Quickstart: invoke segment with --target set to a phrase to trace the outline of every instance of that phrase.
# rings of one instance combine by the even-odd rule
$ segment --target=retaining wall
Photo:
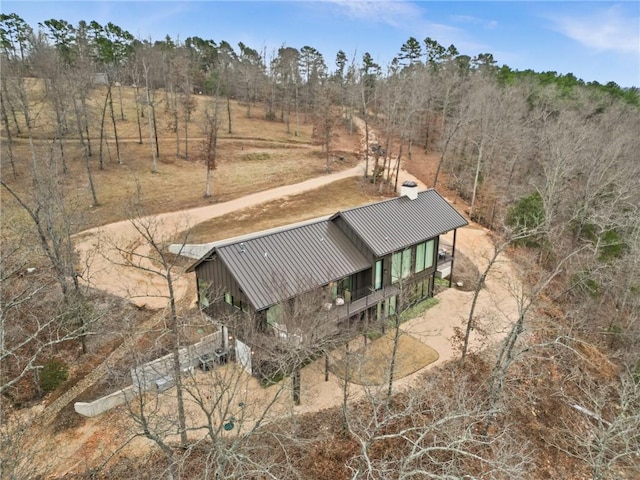
[[[106,396],[93,401],[94,402],[75,402],[74,407],[75,411],[80,414],[87,417],[93,417],[101,414],[124,403],[134,397],[137,391],[134,389],[133,384],[123,389],[112,393]]]
[[[162,386],[169,388],[173,385],[173,356],[170,354],[135,368],[131,369],[132,385],[90,402],[76,402],[73,407],[77,413],[89,417],[94,417],[124,403],[132,398],[140,391],[145,391],[155,388],[163,390]],[[222,330],[203,338],[200,342],[179,350],[180,365],[183,372],[191,374],[194,368],[198,366],[199,358],[208,353],[212,358],[216,349],[221,347],[223,341]]]
[[[163,383],[173,377],[173,354],[169,354],[153,361],[132,369],[131,372],[132,382],[134,387],[143,391],[149,390],[157,386],[158,379]],[[220,331],[205,337],[199,342],[195,344],[179,350],[179,360],[181,370],[186,373],[198,366],[199,360],[203,355],[208,354],[212,357],[216,349],[222,347],[222,332]]]

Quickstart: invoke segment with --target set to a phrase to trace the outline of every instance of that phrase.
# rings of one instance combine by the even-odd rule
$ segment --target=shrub
[[[624,253],[624,244],[617,231],[612,229],[604,232],[601,238],[601,242],[599,256],[599,260],[606,261],[618,258]]]
[[[44,363],[40,376],[40,383],[41,387],[44,392],[50,392],[54,390],[67,380],[68,374],[67,366],[61,361],[56,359],[50,359]]]
[[[529,230],[533,230],[539,227],[543,224],[545,217],[544,205],[541,197],[537,191],[532,194],[522,198],[509,210],[507,217],[507,224],[514,229],[516,235],[524,233]],[[533,235],[518,242],[528,247],[535,248],[540,247],[544,240],[541,235]]]

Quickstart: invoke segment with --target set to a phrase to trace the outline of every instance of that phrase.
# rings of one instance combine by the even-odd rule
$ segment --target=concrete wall
[[[135,388],[146,391],[157,387],[157,381],[164,383],[173,377],[173,355],[169,354],[153,361],[132,369],[131,372],[132,382]],[[205,337],[199,342],[195,344],[179,350],[179,357],[180,367],[184,373],[189,373],[193,368],[198,366],[199,358],[207,353],[213,357],[213,354],[217,348],[221,348],[223,343],[222,332],[220,331]]]
[[[170,354],[135,368],[131,369],[132,385],[91,402],[77,402],[73,405],[77,413],[90,417],[96,416],[124,403],[134,397],[140,390],[145,391],[152,389],[163,391],[173,386],[173,361],[172,354]],[[209,353],[212,358],[215,350],[223,346],[223,335],[222,330],[203,338],[200,342],[184,348],[179,351],[180,366],[185,374],[192,374],[195,367],[197,367],[201,356]]]
[[[93,417],[101,414],[109,410],[126,402],[135,396],[136,392],[132,385],[120,390],[112,393],[106,396],[91,402],[75,402],[74,407],[75,411],[80,414],[87,417]]]

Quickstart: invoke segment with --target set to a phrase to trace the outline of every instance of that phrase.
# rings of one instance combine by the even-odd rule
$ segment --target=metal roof
[[[448,202],[433,189],[429,189],[418,194],[416,199],[412,200],[404,196],[355,208],[337,213],[332,218],[341,217],[349,225],[371,250],[378,257],[400,250],[460,227],[469,224]]]
[[[261,310],[287,299],[371,267],[365,258],[335,224],[327,220],[321,220],[317,222],[213,248],[235,278],[243,292],[256,310]]]

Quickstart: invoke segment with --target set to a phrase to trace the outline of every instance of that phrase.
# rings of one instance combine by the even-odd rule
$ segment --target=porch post
[[[435,237],[434,256],[434,265],[435,267],[432,275],[431,276],[429,288],[429,297],[434,297],[435,287],[435,281],[438,268],[439,250],[439,244],[440,236]]]
[[[451,271],[449,281],[449,288],[453,287],[452,286],[453,270],[454,266],[455,254],[456,241],[457,229],[454,229],[453,239],[453,243],[451,255]]]

